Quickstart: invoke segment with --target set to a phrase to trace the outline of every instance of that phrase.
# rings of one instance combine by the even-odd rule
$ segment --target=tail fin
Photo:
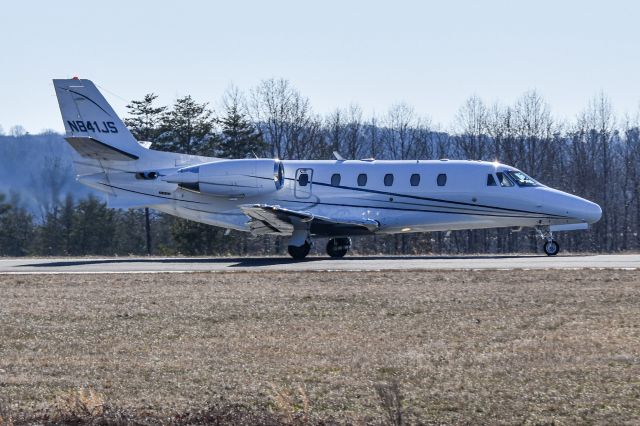
[[[120,161],[127,160],[137,160],[145,150],[136,140],[93,83],[89,80],[75,79],[54,79],[53,81],[66,132],[66,139],[79,154],[86,157],[102,160]]]

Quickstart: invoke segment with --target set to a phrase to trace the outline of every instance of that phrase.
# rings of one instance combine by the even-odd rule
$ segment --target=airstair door
[[[295,187],[294,192],[296,198],[310,198],[312,191],[312,187],[313,169],[307,168],[301,168],[296,171]]]

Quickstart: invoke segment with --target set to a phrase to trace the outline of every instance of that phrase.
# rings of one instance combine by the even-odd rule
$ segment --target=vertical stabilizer
[[[89,80],[75,79],[54,79],[53,81],[66,133],[66,139],[81,156],[104,160],[137,160],[145,150],[136,140],[93,83]]]

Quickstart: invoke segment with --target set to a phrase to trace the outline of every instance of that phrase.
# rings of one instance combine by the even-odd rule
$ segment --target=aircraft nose
[[[585,205],[582,210],[583,212],[582,217],[586,222],[590,223],[594,223],[600,220],[602,213],[602,209],[598,204],[585,200]]]
[[[600,206],[592,201],[567,193],[559,191],[553,189],[549,189],[544,193],[542,199],[551,206],[556,206],[561,215],[591,224],[599,221],[602,215],[602,211]]]

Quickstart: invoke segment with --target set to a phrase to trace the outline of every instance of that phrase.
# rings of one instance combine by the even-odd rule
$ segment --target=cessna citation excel
[[[148,207],[176,216],[220,227],[250,232],[255,235],[270,234],[288,236],[288,252],[294,259],[302,259],[309,253],[312,237],[328,237],[327,254],[336,258],[344,256],[351,247],[350,236],[503,227],[534,227],[543,239],[546,254],[552,256],[559,252],[559,246],[552,236],[554,231],[586,229],[601,218],[601,209],[597,204],[543,185],[515,168],[495,162],[438,160],[433,161],[415,160],[409,161],[345,160],[335,153],[336,160],[312,161],[293,161],[274,159],[220,159],[151,150],[148,142],[137,141],[91,81],[74,78],[53,80],[66,132],[66,140],[74,149],[74,162],[80,182],[107,194],[109,205],[118,208]]]

